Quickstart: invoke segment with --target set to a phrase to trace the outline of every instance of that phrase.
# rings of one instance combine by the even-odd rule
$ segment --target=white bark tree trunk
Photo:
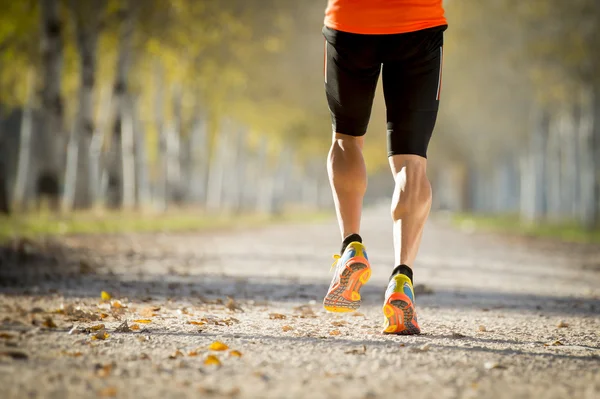
[[[158,167],[155,191],[155,206],[162,211],[166,210],[169,196],[168,168],[167,149],[167,136],[164,121],[164,106],[165,102],[164,79],[164,70],[159,61],[155,61],[154,67],[155,79],[155,95],[154,104],[155,124],[158,137]]]
[[[90,166],[89,170],[90,192],[90,200],[93,207],[98,207],[102,206],[104,197],[104,191],[105,187],[102,183],[102,177],[105,173],[105,168],[103,163],[102,150],[105,136],[108,129],[111,118],[111,112],[112,94],[110,88],[105,88],[102,92],[100,98],[100,102],[96,119],[95,128],[90,146]]]
[[[33,103],[35,80],[34,70],[30,70],[27,75],[27,99],[22,114],[22,119],[20,129],[20,134],[17,170],[12,202],[16,209],[23,207],[26,195],[27,181],[31,159],[31,139],[33,127]]]
[[[112,139],[109,177],[109,187],[112,191],[112,206],[132,206],[135,196],[130,192],[135,189],[133,150],[132,145],[133,127],[124,127],[124,124],[132,124],[131,109],[128,99],[129,92],[128,87],[129,73],[132,61],[133,47],[133,39],[136,21],[135,4],[134,0],[124,0],[122,7],[122,16],[119,39],[119,47],[114,88],[115,120]],[[131,137],[127,138],[130,142],[122,144],[123,134],[131,134]],[[125,148],[129,152],[122,152]],[[129,110],[129,115],[124,114]]]
[[[37,186],[46,186],[45,194],[53,197],[54,207],[59,207],[58,199],[62,182],[61,176],[64,166],[64,159],[66,136],[63,123],[64,109],[61,88],[63,65],[63,40],[62,36],[63,28],[60,16],[60,0],[40,0],[41,30],[41,37],[40,44],[42,64],[42,83],[41,100],[44,123],[43,124],[44,131],[41,145],[47,149],[46,154],[39,169]]]
[[[135,167],[136,189],[136,205],[144,207],[151,203],[148,171],[149,169],[148,160],[146,150],[145,129],[139,117],[139,108],[138,110],[137,100],[133,100],[133,104],[132,115],[134,123],[133,126],[133,132],[135,148]]]
[[[595,125],[599,125],[594,115],[593,94],[588,92],[583,95],[583,104],[580,122],[580,146],[579,169],[580,167],[581,200],[579,218],[582,225],[592,229],[595,226],[597,217],[597,196],[595,190],[595,183],[596,177],[594,155],[593,138]]]
[[[207,125],[205,117],[201,115],[197,117],[191,132],[190,145],[190,177],[189,181],[190,187],[190,200],[196,203],[205,203],[206,199],[206,188],[207,174],[206,176],[208,154]]]

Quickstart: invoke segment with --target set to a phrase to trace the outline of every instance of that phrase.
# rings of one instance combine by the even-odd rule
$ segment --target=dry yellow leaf
[[[277,313],[270,313],[269,316],[270,319],[286,319],[286,315],[281,314]]]
[[[116,397],[117,393],[117,389],[114,387],[107,387],[101,390],[97,392],[100,397]]]
[[[107,301],[111,299],[112,298],[110,294],[109,293],[105,291],[101,291],[101,299],[105,301]]]
[[[220,360],[214,355],[208,355],[204,362],[205,365],[213,365],[220,366],[221,364]]]
[[[5,339],[12,339],[17,337],[14,335],[3,332],[0,332],[0,338]]]
[[[130,326],[130,329],[136,331],[140,329],[139,325],[138,324],[134,324]]]
[[[209,347],[210,350],[219,351],[223,351],[228,349],[229,347],[225,344],[219,341],[214,341]]]
[[[145,308],[144,308],[138,312],[142,317],[154,317],[158,314],[155,313],[156,310],[160,310],[160,308],[154,307],[147,307]]]
[[[330,331],[329,335],[336,336],[341,334],[340,330],[334,330]]]
[[[92,340],[104,340],[108,338],[109,338],[110,335],[105,331],[99,331],[94,335],[92,336]]]
[[[293,330],[293,327],[289,326],[290,325],[286,325],[282,327],[282,329],[285,333],[286,332]]]
[[[57,326],[54,322],[52,318],[47,316],[42,324],[42,325],[48,328],[56,328]]]
[[[96,372],[97,376],[101,377],[102,378],[108,377],[111,373],[113,366],[112,364],[107,364],[97,368]]]
[[[105,313],[102,313],[99,315],[100,319],[103,319],[109,316],[109,315]]]
[[[95,326],[90,327],[90,330],[95,331],[97,331],[105,329],[105,325],[104,324],[100,324]]]
[[[187,324],[189,324],[201,326],[205,324],[204,322],[200,321],[188,321]]]
[[[364,317],[364,314],[359,312],[355,312],[350,315],[352,316],[357,317],[361,317],[360,316]]]
[[[198,352],[194,350],[192,352],[191,350],[188,354],[188,356],[193,357],[198,355]]]
[[[113,308],[117,309],[121,308],[125,308],[125,307],[119,300],[115,300],[111,302],[112,309]]]
[[[344,326],[347,325],[347,322],[342,320],[343,321],[336,321],[332,322],[332,325],[338,327]]]
[[[242,353],[240,351],[236,350],[232,350],[231,352],[230,350],[230,355],[236,357],[242,357]]]
[[[184,355],[181,351],[177,350],[176,351],[168,357],[171,359],[175,359],[179,357],[183,357]]]
[[[133,321],[136,323],[147,324],[152,322],[152,320],[146,319],[138,319]]]
[[[83,355],[82,352],[78,351],[74,352],[63,351],[62,354],[66,356],[75,357],[79,357]]]

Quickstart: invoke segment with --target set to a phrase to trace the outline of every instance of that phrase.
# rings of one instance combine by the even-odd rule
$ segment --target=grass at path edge
[[[551,238],[558,239],[566,242],[589,243],[600,244],[600,230],[587,230],[576,223],[557,223],[543,222],[531,224],[521,221],[517,215],[491,215],[469,214],[460,213],[453,215],[452,220],[455,225],[464,229],[478,229],[502,233],[509,233],[532,237]]]
[[[289,212],[275,216],[251,214],[236,215],[212,214],[195,210],[177,210],[163,213],[149,212],[120,212],[116,211],[90,212],[79,212],[58,216],[43,212],[41,213],[6,216],[0,216],[0,244],[16,237],[33,239],[43,237],[54,237],[67,235],[88,234],[147,233],[156,232],[184,232],[205,231],[211,229],[254,227],[276,224],[281,224],[298,222],[307,223],[322,221],[333,217],[331,212],[309,212],[305,211]]]

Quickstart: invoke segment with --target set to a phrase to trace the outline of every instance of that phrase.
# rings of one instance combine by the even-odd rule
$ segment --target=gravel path
[[[385,206],[367,211],[362,231],[373,266],[373,278],[362,290],[364,301],[359,313],[342,315],[326,313],[320,305],[330,281],[331,256],[339,247],[335,221],[196,234],[157,234],[99,237],[69,237],[57,242],[16,242],[0,252],[0,398],[85,398],[92,397],[145,398],[388,398],[406,396],[413,398],[600,398],[600,247],[479,234],[451,227],[439,216],[428,224],[415,274],[419,320],[424,334],[412,337],[381,335],[381,306],[387,278],[392,267],[391,226]],[[113,297],[102,301],[101,290]]]

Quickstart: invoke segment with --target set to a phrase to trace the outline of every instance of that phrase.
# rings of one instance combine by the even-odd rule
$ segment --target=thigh
[[[441,92],[443,56],[443,28],[439,28],[410,34],[400,40],[403,53],[386,59],[383,64],[383,84],[386,107],[388,138],[388,155],[407,154],[413,154],[426,157],[428,145],[436,122]],[[394,42],[390,40],[389,44],[391,54],[395,52]]]
[[[381,62],[377,56],[377,43],[375,37],[338,31],[326,27],[322,30],[325,37],[325,86],[327,99],[332,120],[333,132],[355,136],[361,136],[365,134],[369,122],[375,91],[381,68]]]

